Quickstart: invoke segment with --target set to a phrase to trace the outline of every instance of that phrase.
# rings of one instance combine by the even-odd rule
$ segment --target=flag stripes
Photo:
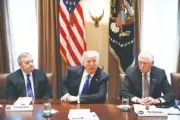
[[[79,2],[79,0],[72,1],[66,0],[60,0],[59,5],[59,23],[60,41],[60,52],[63,58],[68,66],[74,66],[82,64],[80,62],[80,61],[82,54],[87,48],[86,48],[85,33],[85,26],[84,22],[83,11]],[[69,6],[67,5],[71,5],[67,2],[72,2],[73,6]],[[71,18],[72,22],[72,26],[70,23],[70,16]],[[71,8],[74,6],[76,8]],[[71,13],[68,12],[70,11]],[[71,10],[68,10],[69,9]]]

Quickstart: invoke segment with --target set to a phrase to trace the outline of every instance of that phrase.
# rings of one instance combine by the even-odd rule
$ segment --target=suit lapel
[[[99,74],[100,76],[99,71],[100,73],[100,68],[97,68],[97,69],[94,75],[91,80],[91,81],[88,92],[90,92],[93,88],[97,86],[100,80],[101,80]]]
[[[38,84],[37,83],[38,81],[36,75],[36,71],[35,73],[34,69],[32,73],[33,79],[34,92],[35,96],[37,96],[36,92],[37,93],[38,93],[37,90],[38,85],[37,87]]]
[[[79,91],[79,87],[81,82],[84,70],[84,68],[85,67],[81,66],[78,72],[78,74],[73,78],[77,81],[75,83],[77,87],[77,91]]]
[[[152,94],[153,94],[156,82],[156,79],[155,74],[152,66],[150,77],[150,96],[152,96]]]
[[[19,92],[21,93],[20,96],[22,97],[26,96],[26,86],[23,74],[21,70],[19,71],[18,80],[18,84],[17,82]]]
[[[139,69],[139,67],[136,68],[139,70],[135,70],[138,71],[134,73],[137,74],[133,76],[137,78],[132,78],[134,79],[134,83],[133,84],[137,90],[138,92],[139,90],[139,94],[142,94],[142,74],[140,70]]]

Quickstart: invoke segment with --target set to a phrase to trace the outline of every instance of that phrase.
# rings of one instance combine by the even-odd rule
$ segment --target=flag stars
[[[66,1],[65,4],[68,5],[68,1]]]
[[[122,44],[116,40],[114,38],[114,41],[111,37],[110,40],[112,43],[117,45],[121,47],[121,48],[126,47],[129,45],[133,44],[135,42],[132,40],[130,41],[123,44]]]
[[[71,11],[71,7],[69,7],[69,11]]]

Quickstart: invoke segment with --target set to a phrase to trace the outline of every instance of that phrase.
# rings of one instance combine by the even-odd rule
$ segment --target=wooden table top
[[[120,100],[107,100],[105,104],[76,104],[62,103],[58,100],[50,100],[51,104],[51,108],[57,110],[58,112],[53,115],[49,120],[64,120],[68,120],[68,114],[70,109],[90,109],[91,112],[95,112],[100,119],[101,120],[180,120],[180,116],[176,116],[172,115],[167,117],[138,117],[134,112],[132,107],[129,112],[123,112],[116,106],[120,104]],[[4,106],[0,108],[0,120],[43,120],[48,120],[42,117],[43,111],[43,107],[42,102],[43,104],[44,100],[36,100],[33,105],[34,109],[32,112],[6,112],[5,110],[5,106],[8,102],[8,104],[11,102],[4,100],[0,100],[0,104],[1,104]]]

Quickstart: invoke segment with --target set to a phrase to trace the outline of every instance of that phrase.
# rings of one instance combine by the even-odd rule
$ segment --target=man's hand
[[[145,99],[142,99],[138,98],[136,102],[137,103],[144,105],[145,103]]]
[[[157,99],[155,99],[151,97],[148,97],[144,98],[141,99],[139,97],[136,102],[143,105],[150,105],[159,104],[161,102]]]
[[[68,102],[77,102],[78,101],[78,97],[76,96],[69,95],[67,98]]]
[[[152,105],[159,104],[161,102],[157,99],[155,99],[151,97],[146,97],[148,98],[144,98],[145,104],[148,105]]]
[[[67,102],[69,100],[66,98],[69,98],[67,97],[71,95],[68,93],[67,93],[62,97],[61,98],[61,102]]]

